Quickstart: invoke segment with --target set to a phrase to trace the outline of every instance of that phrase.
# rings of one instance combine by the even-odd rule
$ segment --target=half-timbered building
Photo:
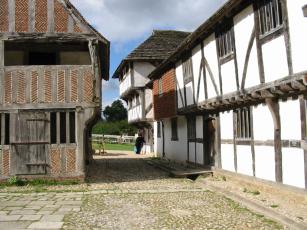
[[[307,188],[307,139],[306,124],[307,63],[304,57],[307,49],[307,25],[305,0],[230,0],[187,38],[172,55],[149,75],[153,82],[154,102],[158,119],[155,123],[155,152],[173,160],[185,161],[203,166],[213,166],[219,169],[301,188]],[[171,107],[163,107],[163,97],[173,101]],[[160,109],[172,109],[161,116]]]
[[[127,102],[128,108],[128,123],[135,125],[143,136],[146,142],[143,149],[144,153],[153,153],[153,108],[152,90],[145,86],[150,82],[148,75],[163,61],[170,56],[170,55],[189,34],[189,33],[178,31],[171,31],[155,30],[151,36],[127,56],[120,64],[114,74],[112,78],[118,78],[120,83],[120,97]]]
[[[96,119],[100,117],[101,105],[101,79],[108,80],[109,62],[109,42],[91,26],[85,20],[74,6],[67,0],[0,0],[0,139],[1,143],[0,158],[0,180],[12,176],[24,176],[54,178],[84,178],[85,172],[85,163],[89,159],[91,150],[88,139],[91,128]]]

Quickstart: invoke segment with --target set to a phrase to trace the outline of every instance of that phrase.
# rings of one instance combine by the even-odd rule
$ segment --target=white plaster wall
[[[253,162],[252,161],[252,157],[251,146],[247,146],[237,145],[237,172],[246,175],[253,176],[253,170],[252,166]]]
[[[234,28],[236,39],[236,52],[238,68],[239,78],[239,84],[241,88],[241,86],[246,56],[250,39],[254,26],[254,13],[252,5],[251,5],[234,17]],[[259,70],[258,65],[256,45],[255,38],[254,41],[249,60],[248,64],[247,75],[245,83],[245,88],[253,86],[260,84]]]
[[[225,94],[237,91],[236,80],[235,67],[234,60],[232,60],[226,63],[221,66],[222,84],[223,94]]]
[[[219,76],[218,59],[217,55],[216,46],[215,34],[211,34],[209,37],[204,40],[204,55],[206,58],[213,74],[214,76],[214,78],[218,88],[218,92],[220,90],[219,85],[220,85],[219,80]],[[212,81],[210,79],[209,73],[207,69],[206,70],[207,82],[207,86],[208,98],[213,98],[217,96],[217,95],[214,89]],[[201,98],[205,101],[205,97]],[[199,100],[202,101],[201,99]]]
[[[149,81],[148,76],[155,68],[152,64],[144,62],[134,62],[134,68],[133,66],[134,76],[134,86],[137,87],[141,87],[145,86],[148,81]]]
[[[285,42],[284,37],[285,36],[281,36],[267,43],[262,46],[263,58],[264,66],[265,78],[265,82],[271,82],[278,79],[288,76],[289,74],[287,59]]]
[[[153,94],[151,89],[145,89],[145,110],[149,109],[151,106],[151,108],[147,114],[146,113],[146,118],[149,119],[153,119],[153,103],[152,105],[153,101]]]
[[[193,84],[191,81],[190,83],[186,84],[185,88],[186,90],[186,97],[188,107],[189,105],[193,105],[194,103],[194,97],[193,99],[194,95]]]
[[[274,140],[274,128],[273,119],[269,110],[267,106],[261,105],[256,106],[258,107],[253,107],[253,111],[254,133],[254,139],[257,140],[264,140],[262,141],[270,140]]]
[[[135,121],[141,119],[142,119],[142,113],[143,115],[142,111],[143,113],[142,105],[138,105],[140,106],[137,106],[129,110],[128,111],[128,121],[130,122]]]
[[[295,186],[301,188],[305,188],[304,164],[304,154],[303,150],[299,149],[291,148],[283,148],[282,153],[282,161],[283,179],[283,183],[289,185]]]
[[[183,100],[184,100],[184,88],[183,75],[183,71],[181,62],[178,62],[176,66],[176,77],[178,85],[176,86],[177,90],[178,106],[178,108],[183,108],[185,103]],[[181,97],[180,95],[182,95],[182,99]]]
[[[305,56],[307,49],[307,29],[306,31],[307,25],[307,18],[303,16],[302,8],[307,2],[306,0],[292,0],[288,1],[287,0],[289,21],[290,37],[292,51],[292,55],[293,69],[294,73],[305,71],[307,70],[307,64]]]
[[[284,140],[290,139],[291,140],[301,140],[301,126],[300,111],[300,107],[299,100],[295,100],[295,101],[288,100],[287,102],[281,102],[280,105],[281,128],[281,138]]]
[[[220,121],[221,133],[221,137],[222,141],[224,139],[233,140],[233,111],[228,112],[220,113]]]
[[[275,154],[274,147],[266,146],[255,146],[255,173],[257,178],[273,181],[275,181]]]
[[[131,72],[129,71],[130,72],[126,73],[123,79],[123,81],[121,81],[119,85],[120,91],[120,95],[124,94],[132,85],[131,76]]]
[[[177,118],[178,137],[178,141],[172,141],[171,138],[171,121],[170,119],[166,119],[164,120],[165,144],[165,150],[166,158],[179,162],[185,162],[187,159],[187,129],[186,118],[182,116],[181,116]],[[161,154],[162,152],[162,147],[161,148]],[[161,140],[161,144],[162,146],[162,141]]]
[[[204,164],[204,156],[203,158],[204,154],[203,149],[203,144],[199,143],[197,143],[196,146],[196,151],[197,155],[196,153],[197,160],[196,158],[196,163],[202,165]]]
[[[194,81],[195,85],[194,96],[197,104],[199,101],[203,101],[205,98],[204,86],[203,71],[200,71],[200,66],[202,57],[201,50],[201,45],[197,45],[192,51],[193,72]],[[199,90],[199,98],[197,97],[198,91],[198,83],[200,87]]]
[[[157,155],[158,156],[162,157],[162,147],[163,149],[162,142],[162,138],[157,138],[159,137],[157,135],[158,133],[157,134],[158,127],[157,129],[158,125],[158,122],[154,122],[154,151]],[[162,126],[160,123],[161,127],[161,137],[162,137]]]
[[[234,161],[234,146],[231,144],[222,144],[221,147],[221,153],[222,169],[230,171],[235,172]]]
[[[195,144],[194,142],[190,142],[189,145],[189,162],[194,162],[192,163],[196,162],[196,151]]]

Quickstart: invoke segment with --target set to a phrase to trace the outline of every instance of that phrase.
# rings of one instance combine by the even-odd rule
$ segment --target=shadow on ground
[[[147,157],[129,152],[121,153],[108,153],[101,156],[94,156],[94,160],[89,164],[87,171],[87,183],[113,183],[145,181],[164,179],[169,178],[168,174],[151,166],[146,163]]]

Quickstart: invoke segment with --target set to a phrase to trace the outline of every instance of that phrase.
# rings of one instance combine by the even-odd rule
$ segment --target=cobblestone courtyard
[[[171,179],[163,172],[150,166],[142,159],[136,159],[134,155],[118,154],[98,157],[89,169],[88,184],[83,185],[69,186],[74,192],[66,193],[55,187],[49,190],[58,190],[57,194],[51,191],[44,193],[0,193],[0,229],[125,229],[282,229],[282,226],[260,215],[247,210],[231,200],[207,190],[201,181],[194,182],[186,179]]]

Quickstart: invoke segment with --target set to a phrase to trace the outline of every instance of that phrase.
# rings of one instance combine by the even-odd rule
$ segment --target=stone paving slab
[[[25,221],[37,221],[41,219],[42,215],[23,215],[20,219],[20,220]]]
[[[41,219],[42,222],[62,222],[64,218],[64,215],[44,215]]]
[[[29,229],[61,229],[64,223],[62,222],[34,222],[36,223],[32,223],[28,228]]]
[[[15,221],[19,220],[21,217],[21,215],[0,215],[0,222]]]
[[[31,223],[31,221],[17,221],[19,222],[15,221],[17,222],[0,222],[0,229],[5,230],[22,229],[27,229],[27,228]]]

